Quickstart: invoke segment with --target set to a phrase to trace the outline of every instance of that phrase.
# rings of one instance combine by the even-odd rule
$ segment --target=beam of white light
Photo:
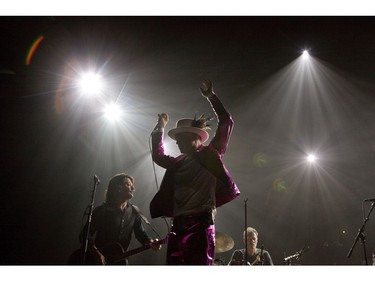
[[[108,104],[104,109],[104,115],[110,122],[114,122],[118,121],[121,117],[122,115],[122,111],[119,105],[114,103],[110,103],[112,104]]]
[[[316,160],[316,156],[313,154],[309,154],[307,157],[307,161],[311,163],[315,162]]]
[[[89,73],[82,75],[82,76],[79,83],[81,90],[84,94],[95,94],[93,95],[100,93],[103,87],[103,82],[100,76],[100,75],[93,73]]]
[[[308,59],[309,58],[309,54],[307,50],[304,50],[302,54],[303,59]]]

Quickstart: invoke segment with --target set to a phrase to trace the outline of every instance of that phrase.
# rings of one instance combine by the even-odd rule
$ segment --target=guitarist
[[[90,227],[88,256],[89,263],[110,265],[115,264],[128,264],[128,258],[121,258],[121,254],[126,252],[130,244],[133,232],[137,240],[143,245],[149,244],[153,250],[160,250],[161,244],[157,243],[158,239],[152,239],[145,231],[142,220],[142,215],[137,207],[128,202],[134,197],[135,186],[133,177],[124,173],[120,173],[113,176],[110,181],[107,190],[105,203],[95,208],[92,215],[92,219]],[[80,239],[84,246],[87,232],[88,223],[87,222],[80,235]]]

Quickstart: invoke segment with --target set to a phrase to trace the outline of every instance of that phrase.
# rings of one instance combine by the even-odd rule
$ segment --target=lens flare
[[[272,186],[275,191],[280,192],[285,192],[287,189],[287,185],[284,179],[283,179],[279,177],[280,178],[276,178],[273,182]]]
[[[267,165],[268,161],[268,160],[267,156],[263,153],[259,152],[260,153],[255,154],[253,158],[253,164],[257,167],[262,168],[260,167],[265,167]]]
[[[32,58],[41,42],[44,38],[43,36],[39,36],[36,40],[32,45],[29,50],[27,54],[26,60],[25,64],[28,65],[30,65],[31,61]]]

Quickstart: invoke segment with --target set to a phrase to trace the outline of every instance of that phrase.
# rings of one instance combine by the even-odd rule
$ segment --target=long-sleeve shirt
[[[230,114],[225,108],[217,96],[213,95],[209,99],[210,102],[219,122],[214,136],[208,146],[201,145],[198,150],[193,156],[197,162],[215,177],[215,205],[218,207],[235,199],[240,193],[238,188],[222,160],[222,158],[227,148],[234,123]],[[185,153],[175,157],[165,154],[163,140],[164,136],[164,132],[152,132],[152,144],[153,152],[152,157],[156,164],[166,169],[166,171],[159,190],[150,203],[150,212],[152,218],[161,216],[174,217],[174,193],[176,173],[183,164],[186,157]]]
[[[106,256],[106,254],[114,254],[127,251],[133,234],[142,245],[149,243],[152,239],[146,232],[143,225],[141,217],[132,205],[128,203],[126,208],[122,209],[118,207],[104,204],[95,208],[92,215],[92,219],[90,227],[89,242],[93,244]],[[88,225],[86,224],[80,236],[81,243],[85,238],[84,236],[87,232]]]

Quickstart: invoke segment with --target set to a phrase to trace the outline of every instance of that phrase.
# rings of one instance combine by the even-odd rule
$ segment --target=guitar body
[[[86,254],[85,262],[83,264],[83,249],[79,249],[73,252],[70,256],[68,261],[68,265],[127,265],[127,257],[137,254],[151,248],[151,245],[161,245],[167,243],[168,236],[161,240],[156,241],[151,244],[147,244],[143,246],[127,251],[124,250],[122,246],[118,243],[112,244],[108,246],[104,247],[98,249],[105,258],[104,264],[99,253],[90,247]]]
[[[105,264],[108,265],[124,265],[128,264],[128,262],[126,252],[123,248],[120,243],[117,243],[101,248],[98,249],[103,256],[104,254],[105,260]]]
[[[99,255],[95,252],[91,251],[87,251],[85,259],[85,261],[83,264],[83,256],[84,250],[82,249],[77,249],[70,255],[67,264],[70,265],[104,265],[101,260]]]

